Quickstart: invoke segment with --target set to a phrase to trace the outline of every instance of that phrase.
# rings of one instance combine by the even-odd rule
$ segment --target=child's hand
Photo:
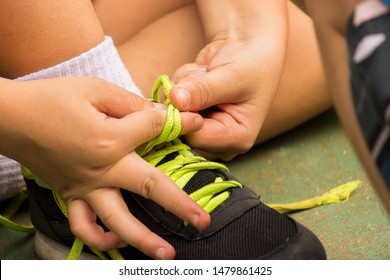
[[[204,125],[200,130],[185,137],[191,147],[225,160],[230,160],[235,156],[249,150],[255,142],[272,102],[278,87],[281,68],[283,64],[283,55],[278,53],[255,40],[244,41],[220,40],[211,43],[204,48],[197,57],[196,63],[185,65],[178,69],[172,78],[176,85],[171,92],[172,103],[181,110],[199,112],[204,118]],[[275,49],[275,46],[268,46]]]
[[[166,118],[165,109],[156,109],[152,103],[102,80],[91,78],[61,78],[56,79],[22,82],[9,81],[10,88],[14,86],[15,94],[9,94],[2,100],[10,105],[2,107],[2,115],[8,122],[0,123],[1,132],[7,126],[5,130],[10,140],[2,139],[2,146],[10,148],[0,152],[10,157],[16,159],[60,193],[68,204],[69,219],[72,232],[89,246],[102,250],[112,249],[120,245],[129,244],[155,258],[173,258],[175,253],[173,247],[134,218],[128,210],[120,193],[120,187],[151,199],[182,219],[188,221],[201,230],[209,224],[209,216],[164,174],[146,162],[134,152],[135,148],[157,136],[161,131]],[[182,114],[183,132],[187,133],[198,129],[201,123],[201,117],[195,113]],[[96,215],[112,231],[107,233],[96,223]]]
[[[185,137],[191,147],[207,154],[227,160],[250,149],[255,142],[278,88],[286,51],[287,25],[286,3],[279,1],[249,1],[244,3],[235,1],[216,2],[212,1],[199,1],[199,8],[206,35],[210,43],[200,51],[194,63],[182,66],[175,73],[172,78],[176,85],[171,92],[171,99],[173,104],[182,111],[190,111],[199,112],[204,118],[204,126],[200,130]]]

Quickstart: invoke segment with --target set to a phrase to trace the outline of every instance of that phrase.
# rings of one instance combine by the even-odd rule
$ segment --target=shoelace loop
[[[152,92],[153,101],[158,102],[161,87],[165,97],[164,105],[167,105],[167,119],[160,135],[136,149],[137,153],[150,164],[156,167],[167,174],[182,190],[186,185],[197,172],[201,170],[213,170],[218,169],[224,171],[228,171],[225,165],[215,162],[210,162],[205,159],[190,152],[190,147],[185,144],[178,138],[181,131],[181,125],[180,112],[171,104],[169,95],[172,87],[169,78],[165,75],[161,75],[156,81],[153,87]],[[206,212],[211,212],[229,198],[230,193],[229,189],[242,187],[241,183],[232,180],[224,181],[223,178],[217,177],[213,183],[204,186],[189,194],[189,196],[199,204]],[[340,202],[347,201],[351,193],[362,182],[358,181],[352,181],[337,187],[319,197],[289,204],[270,204],[267,205],[281,212],[290,212],[299,210],[312,208],[321,205]],[[85,244],[80,239],[76,238],[68,257],[68,259],[79,259],[81,253]],[[22,166],[22,173],[26,179],[33,179],[40,186],[44,188],[51,189],[51,187],[28,169]],[[63,213],[67,218],[67,207],[66,203],[58,193],[53,190],[53,195],[57,204]],[[106,252],[111,259],[124,259],[118,250],[111,250]],[[166,156],[175,153],[179,154],[174,159],[162,164],[158,165]],[[90,248],[92,252],[102,259],[107,259],[106,255],[93,248]],[[162,148],[156,149],[156,146],[163,144]],[[29,232],[35,229],[29,228]],[[13,226],[7,222],[9,227]]]
[[[159,98],[160,88],[162,87],[165,98],[164,104],[167,105],[167,117],[164,126],[160,135],[148,142],[141,146],[136,149],[137,153],[142,157],[152,150],[157,145],[170,142],[179,137],[181,130],[181,125],[180,112],[171,103],[169,94],[172,87],[168,75],[160,75],[156,81],[152,89],[152,101],[158,103],[159,103]]]
[[[201,170],[213,170],[218,169],[226,172],[228,170],[226,166],[220,163],[207,161],[205,158],[195,155],[190,151],[190,147],[184,144],[180,139],[181,125],[180,112],[172,104],[170,98],[170,93],[172,86],[168,75],[160,75],[157,79],[152,89],[152,101],[159,102],[161,88],[165,98],[164,104],[167,105],[167,119],[160,135],[150,141],[136,151],[141,156],[148,162],[166,174],[177,184],[179,188],[183,189],[186,185],[197,172]],[[208,212],[210,212],[223,203],[230,195],[229,189],[237,187],[242,188],[241,183],[234,181],[225,181],[221,178],[217,178],[215,182],[202,187],[189,196]],[[178,154],[174,159],[162,164],[158,165],[165,157],[174,153]],[[164,147],[148,155],[153,148],[163,143]]]

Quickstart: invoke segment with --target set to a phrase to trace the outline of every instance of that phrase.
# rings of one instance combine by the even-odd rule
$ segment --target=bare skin
[[[131,9],[132,1],[128,1],[126,6],[115,5],[110,1],[99,0],[94,2],[97,13],[103,24],[103,28],[118,44],[121,55],[137,84],[147,97],[154,79],[161,73],[169,74],[178,85],[172,90],[171,97],[172,101],[180,110],[198,111],[212,107],[202,114],[205,118],[205,123],[200,131],[186,136],[186,139],[192,147],[202,151],[210,156],[228,160],[239,154],[246,152],[254,145],[265,141],[300,124],[327,109],[331,106],[313,26],[309,17],[289,1],[254,1],[257,3],[248,3],[248,7],[258,7],[259,12],[254,13],[255,21],[246,15],[248,9],[234,7],[235,3],[224,2],[223,7],[208,7],[210,1],[183,2],[181,7],[177,1],[164,1],[164,8],[143,1],[144,9],[155,10],[140,19],[136,9]],[[248,22],[239,30],[226,32],[225,26],[218,26],[213,22],[226,22],[225,15],[230,15],[230,20],[236,18],[248,18]],[[222,34],[239,34],[249,25],[253,25],[258,32],[245,35],[248,40],[227,37]],[[190,101],[181,101],[178,89],[183,89],[189,93]],[[118,20],[109,22],[105,22],[107,8]],[[218,58],[211,53],[218,49]],[[222,10],[220,14],[206,11]],[[246,49],[244,51],[235,51],[237,47]],[[126,30],[126,26],[131,26],[131,33]],[[220,134],[225,136],[223,141],[219,140]],[[156,11],[166,11],[163,16]],[[229,14],[230,9],[238,12]]]
[[[1,79],[0,105],[1,109],[0,126],[0,153],[22,163],[55,189],[67,201],[69,220],[72,232],[90,246],[103,251],[130,244],[153,258],[170,259],[176,254],[174,248],[163,239],[152,232],[130,213],[120,194],[120,188],[137,193],[160,204],[166,209],[200,229],[206,228],[210,221],[209,215],[172,182],[166,175],[147,163],[133,151],[136,147],[159,135],[166,118],[165,110],[155,106],[146,100],[99,79],[78,77],[80,78],[62,78],[24,82]],[[14,78],[56,64],[90,49],[102,41],[104,34],[90,1],[73,1],[72,4],[55,1],[36,2],[32,1],[4,1],[0,9],[0,22],[1,48],[0,66],[2,77]],[[184,134],[200,128],[199,115],[185,112],[182,116]],[[111,231],[106,233],[96,222],[97,215]]]
[[[127,66],[139,87],[146,93],[159,73],[168,73],[177,85],[172,92],[172,101],[182,110],[197,112],[210,107],[201,130],[193,125],[199,116],[191,113],[181,114],[188,142],[194,147],[215,157],[229,159],[248,150],[254,144],[270,138],[329,108],[330,104],[311,22],[306,15],[290,3],[283,0],[247,1],[245,6],[235,1],[152,1],[95,1],[79,1],[74,5],[52,2],[36,5],[26,1],[22,2],[6,1],[0,10],[1,22],[0,34],[4,40],[1,44],[0,70],[3,77],[14,78],[60,62],[87,50],[101,42],[104,34],[112,35]],[[131,217],[121,199],[117,186],[142,194],[153,199],[180,217],[191,222],[200,229],[207,227],[210,218],[167,178],[156,170],[146,166],[131,151],[141,142],[151,138],[159,132],[164,114],[158,111],[146,117],[144,112],[133,118],[133,113],[150,109],[151,103],[135,98],[131,101],[142,105],[122,107],[119,113],[109,109],[118,102],[102,95],[97,99],[112,105],[99,107],[88,92],[96,91],[97,85],[114,92],[108,85],[88,79],[75,81],[76,87],[70,86],[74,92],[85,92],[73,99],[72,116],[86,118],[91,111],[76,106],[94,107],[93,114],[115,117],[103,122],[103,127],[118,118],[125,123],[143,120],[147,124],[151,122],[156,125],[145,131],[145,136],[120,144],[105,135],[98,139],[94,130],[80,140],[95,139],[98,143],[90,142],[94,156],[96,147],[103,147],[96,175],[96,159],[89,153],[85,153],[84,170],[70,156],[67,166],[73,163],[78,168],[55,178],[70,178],[66,184],[54,180],[48,168],[55,161],[48,163],[43,160],[36,164],[6,148],[0,152],[24,163],[59,191],[68,202],[71,226],[74,233],[91,246],[104,250],[125,242],[156,258],[174,258],[174,249]],[[43,81],[27,84],[9,84],[9,91],[20,92],[31,90],[37,93]],[[129,180],[119,175],[139,164],[140,172],[133,173],[134,184],[128,185]],[[224,143],[210,137],[208,131],[218,128],[219,135],[229,135],[229,141]],[[97,214],[113,232],[105,233],[94,223]],[[50,92],[62,91],[64,82],[57,80],[59,87],[48,81]],[[170,195],[162,199],[160,185],[168,186]],[[66,142],[48,148],[52,151],[58,150],[62,144],[70,151],[76,147],[67,146]],[[189,92],[190,102],[185,102],[179,94],[180,90]],[[64,159],[57,155],[56,170],[67,170],[60,164]],[[53,110],[62,104],[53,97]],[[4,145],[16,150],[9,138]],[[76,170],[81,170],[76,179],[69,175]],[[38,97],[34,103],[37,110],[41,104]],[[68,127],[66,131],[77,131],[77,127]],[[8,119],[16,118],[10,109]],[[301,32],[307,34],[305,40],[300,39]],[[11,128],[4,125],[3,129],[7,134]],[[15,134],[20,133],[24,128],[22,124]],[[37,124],[43,121],[37,115]],[[118,207],[112,209],[113,200]],[[10,98],[0,99],[9,102]],[[111,125],[118,128],[124,125]],[[80,90],[80,84],[86,88]],[[120,104],[129,104],[129,100]],[[36,140],[43,136],[38,134]],[[47,151],[46,155],[54,156]]]

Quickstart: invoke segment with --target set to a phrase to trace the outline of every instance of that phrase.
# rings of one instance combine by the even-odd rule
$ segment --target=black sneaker
[[[353,25],[353,16],[348,23],[348,38],[350,80],[352,97],[356,115],[365,141],[377,166],[380,171],[389,191],[390,191],[390,80],[388,76],[389,71],[390,53],[390,11],[363,23],[357,27]]]
[[[222,164],[207,161],[191,152],[189,147],[178,138],[168,142],[161,140],[142,147],[143,151],[137,151],[144,159],[164,172],[205,209],[210,213],[211,221],[209,228],[201,232],[184,222],[155,203],[136,194],[126,191],[121,192],[131,213],[151,230],[169,242],[176,249],[176,259],[326,259],[326,253],[318,238],[310,231],[290,217],[283,215],[262,203],[257,195],[233,177]],[[30,209],[32,222],[38,231],[35,241],[35,249],[39,258],[46,259],[63,259],[67,257],[75,239],[70,230],[67,218],[63,215],[53,196],[53,191],[39,186],[34,178],[25,178],[29,194]],[[132,246],[117,250],[124,259],[149,259],[149,257]],[[162,84],[167,87],[167,76],[160,78],[154,88],[155,96]],[[85,248],[80,258],[93,258],[94,249]],[[169,92],[169,88],[165,88],[164,92]],[[168,111],[174,107],[169,105]],[[170,131],[177,130],[171,127]]]

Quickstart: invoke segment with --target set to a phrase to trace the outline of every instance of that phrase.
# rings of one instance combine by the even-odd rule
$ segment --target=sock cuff
[[[100,78],[112,83],[140,96],[143,96],[135,84],[128,71],[122,61],[111,37],[106,36],[103,42],[83,53],[66,61],[62,62],[58,64],[18,78],[16,80],[36,80],[60,77],[79,76],[87,76]],[[20,169],[20,164],[13,160],[0,155],[0,201],[11,197],[17,194],[25,184]]]
[[[122,61],[111,37],[105,36],[104,41],[91,49],[77,56],[53,66],[26,75],[22,77],[17,78],[17,80],[33,80],[71,76],[87,76],[100,78],[117,85],[129,91],[142,96],[141,92],[137,87]]]
[[[23,177],[20,171],[20,164],[17,162],[4,156],[0,155],[0,201],[10,198],[14,196],[21,191],[21,189],[25,186]]]

